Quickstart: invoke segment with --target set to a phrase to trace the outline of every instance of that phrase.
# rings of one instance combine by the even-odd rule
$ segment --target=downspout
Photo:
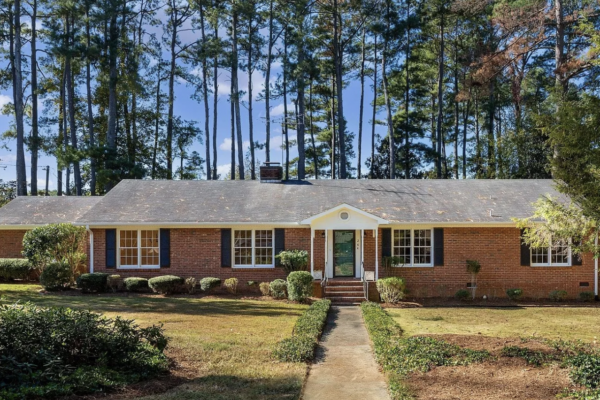
[[[89,234],[90,242],[90,271],[88,272],[93,273],[94,271],[94,247],[93,232],[89,227],[89,225],[86,225],[86,230]]]

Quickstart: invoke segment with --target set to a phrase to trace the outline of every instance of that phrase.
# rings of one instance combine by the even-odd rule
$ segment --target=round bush
[[[555,290],[551,292],[550,291],[549,297],[551,300],[556,301],[563,301],[565,300],[567,296],[567,292],[563,290]]]
[[[147,279],[143,278],[133,277],[129,277],[131,278],[125,278],[123,282],[127,291],[134,292],[138,292],[147,291],[148,287],[149,287]]]
[[[39,276],[39,269],[35,267],[31,264],[29,260],[25,259],[10,259],[0,259],[0,279],[10,280],[14,279],[31,280],[36,280]]]
[[[263,296],[269,296],[270,292],[270,283],[268,282],[261,282],[259,286],[260,291]]]
[[[232,294],[236,294],[237,291],[238,279],[234,277],[233,278],[229,278],[224,281],[224,285],[228,292]]]
[[[222,281],[218,278],[211,277],[207,277],[202,279],[201,278],[200,284],[201,290],[205,292],[209,292],[213,289],[220,286]]]
[[[273,281],[272,281],[269,286],[271,295],[275,298],[278,299],[286,298],[286,293],[287,285],[286,281],[285,281],[281,279],[277,279]]]
[[[105,292],[108,286],[107,281],[110,274],[102,273],[88,273],[80,275],[77,279],[77,287],[81,289],[83,293],[100,292]]]
[[[307,298],[311,296],[313,292],[313,278],[310,272],[304,271],[296,271],[290,273],[287,278],[287,282],[288,296],[289,300],[293,301],[304,302]]]
[[[73,274],[72,270],[68,264],[64,262],[54,262],[46,265],[40,276],[40,283],[46,290],[51,291],[62,290],[68,288],[72,282]]]
[[[506,292],[507,296],[512,300],[517,300],[521,298],[523,294],[523,290],[522,289],[514,288],[512,289],[508,289]]]
[[[379,279],[376,284],[377,289],[384,303],[397,303],[402,300],[405,296],[405,282],[402,278],[396,277],[389,277],[387,278]]]
[[[185,283],[185,279],[181,277],[170,275],[161,276],[152,278],[148,280],[148,285],[154,292],[164,294],[172,294],[176,292],[181,291]]]
[[[118,290],[122,289],[123,284],[123,280],[122,280],[120,275],[109,275],[107,279],[107,285],[113,292],[117,292]]]
[[[456,292],[455,297],[460,300],[465,300],[469,298],[470,296],[470,294],[468,290],[465,289],[461,289]]]
[[[594,292],[589,292],[581,292],[579,295],[580,300],[586,302],[591,302],[595,299],[595,295]]]

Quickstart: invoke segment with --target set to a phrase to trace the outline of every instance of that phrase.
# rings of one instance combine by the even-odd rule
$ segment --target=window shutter
[[[521,243],[520,250],[521,266],[530,266],[531,264],[531,251],[529,246],[525,243],[523,241],[524,230],[522,228],[520,236],[520,245]]]
[[[117,254],[116,247],[117,249],[116,242],[116,229],[105,229],[105,258],[106,268],[116,268],[116,258]]]
[[[170,229],[159,229],[160,245],[160,268],[170,268]]]
[[[278,255],[281,252],[285,250],[285,229],[281,228],[276,228],[274,231],[274,238],[275,242],[274,245],[275,251],[274,256]],[[281,262],[279,259],[275,258],[275,266],[278,267],[282,267]]]
[[[579,266],[583,264],[583,255],[581,254],[573,254],[572,252],[571,256],[572,260],[571,261],[572,265],[577,266]],[[578,240],[577,245],[581,246],[581,241],[579,241]]]
[[[231,249],[232,229],[221,229],[221,267],[225,268],[229,268],[232,266],[231,261]]]
[[[382,228],[382,257],[391,257],[392,255],[392,229],[390,228]]]
[[[444,266],[444,232],[443,228],[433,228],[434,255],[434,266]]]

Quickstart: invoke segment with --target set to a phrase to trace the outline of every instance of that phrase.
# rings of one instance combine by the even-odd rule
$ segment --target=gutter
[[[89,233],[90,237],[90,271],[88,272],[93,273],[94,271],[94,239],[93,232],[90,228],[89,225],[86,225],[86,231]]]

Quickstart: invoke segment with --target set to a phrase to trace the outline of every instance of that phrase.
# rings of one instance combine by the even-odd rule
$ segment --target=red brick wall
[[[23,258],[22,253],[22,245],[23,237],[27,231],[25,230],[0,230],[0,258]]]
[[[444,267],[393,268],[390,275],[399,276],[405,279],[410,296],[423,297],[453,296],[458,289],[466,289],[472,277],[466,271],[466,260],[478,260],[481,265],[481,270],[477,277],[477,296],[506,297],[506,289],[517,288],[523,289],[525,297],[536,298],[547,298],[551,290],[566,290],[570,298],[576,298],[581,291],[594,291],[594,262],[591,254],[584,254],[582,266],[560,267],[529,267],[520,265],[520,231],[515,228],[444,228]],[[589,286],[580,288],[580,282],[588,282]],[[380,277],[386,276],[386,270],[380,269]]]

